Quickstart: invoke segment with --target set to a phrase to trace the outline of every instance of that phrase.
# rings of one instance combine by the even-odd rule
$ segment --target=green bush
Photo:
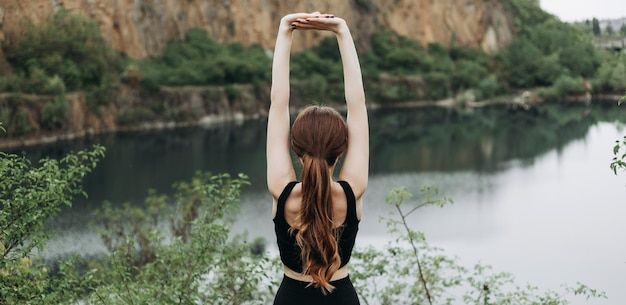
[[[443,73],[437,72],[432,72],[424,76],[424,79],[427,84],[427,91],[426,93],[427,97],[434,100],[443,99],[451,96],[452,89],[451,88],[449,76]]]
[[[39,161],[39,166],[33,166],[26,157],[0,152],[0,226],[0,294],[2,298],[1,304],[53,304],[70,303],[77,300],[76,296],[82,291],[81,284],[63,276],[67,270],[64,263],[56,279],[51,277],[47,267],[39,261],[30,258],[34,249],[42,250],[49,232],[46,228],[46,222],[57,214],[63,206],[71,206],[73,196],[83,193],[81,184],[86,174],[90,172],[104,155],[104,147],[96,146],[90,151],[86,150],[73,154],[69,154],[59,160],[43,159]]]
[[[13,122],[10,122],[9,130],[14,132],[12,133],[18,136],[27,134],[36,129],[31,122],[29,118],[29,111],[24,108],[19,108],[15,113],[13,118]]]
[[[171,40],[163,51],[162,56],[136,63],[142,75],[141,86],[153,92],[161,86],[208,85],[220,85],[236,83],[252,83],[260,81],[268,81],[271,71],[271,60],[260,46],[256,45],[245,47],[239,43],[233,43],[225,45],[221,45],[210,38],[205,30],[195,29],[188,32],[182,41]]]
[[[46,83],[43,88],[42,91],[43,93],[55,95],[64,95],[66,92],[66,88],[63,80],[57,75],[54,76],[54,77],[47,79]]]
[[[295,80],[305,80],[312,77],[315,74],[324,78],[329,82],[343,82],[343,72],[340,60],[336,61],[331,58],[327,58],[321,57],[311,50],[304,50],[293,55],[292,62],[290,68],[290,73]]]
[[[53,102],[46,103],[42,110],[41,127],[48,130],[54,130],[61,129],[64,125],[66,123],[70,105],[64,94],[60,94],[62,95],[57,96]]]
[[[585,88],[583,84],[583,79],[579,77],[575,78],[565,75],[561,75],[555,82],[553,86],[555,89],[558,95],[562,97],[570,95],[576,95],[585,93]]]
[[[327,92],[329,86],[327,80],[322,75],[314,74],[309,77],[310,78],[298,80],[293,82],[293,89],[294,93],[301,97],[307,103],[315,102],[320,103],[324,102],[328,99]]]
[[[41,92],[44,87],[48,84],[48,80],[49,76],[41,69],[37,67],[34,67],[29,70],[29,77],[26,81],[24,89],[24,92],[29,93],[37,93]]]
[[[59,75],[68,90],[82,90],[88,88],[102,86],[102,83],[115,81],[121,71],[121,57],[111,49],[100,33],[95,21],[70,13],[65,10],[59,10],[39,25],[27,21],[23,23],[19,34],[8,35],[3,46],[4,53],[15,74],[22,76],[29,80],[27,88],[21,88],[24,92],[41,93],[47,79]]]
[[[488,72],[484,66],[479,64],[474,61],[463,59],[464,60],[459,60],[456,64],[455,70],[451,78],[451,84],[452,88],[456,91],[473,88],[477,87],[480,82],[488,75]]]
[[[554,83],[558,77],[564,74],[568,70],[565,70],[559,61],[559,53],[554,53],[549,55],[539,58],[535,73],[534,81],[536,85],[543,86],[550,85]]]
[[[486,77],[480,80],[477,86],[475,91],[477,100],[482,100],[491,98],[505,93],[505,89],[498,79],[494,74],[491,74]]]
[[[14,74],[12,75],[4,76],[0,76],[0,92],[17,92],[22,91],[21,87],[22,88],[24,81],[23,77],[22,77],[18,75]]]
[[[248,184],[246,177],[231,178],[227,175],[214,175],[199,172],[189,181],[174,183],[174,207],[168,204],[169,197],[151,191],[145,201],[145,207],[134,207],[127,205],[117,208],[107,204],[98,212],[101,237],[111,252],[102,266],[97,267],[92,274],[97,284],[84,300],[91,304],[242,304],[250,302],[269,302],[273,292],[267,290],[266,283],[274,281],[269,259],[254,257],[251,246],[239,238],[229,238],[228,220],[236,210],[241,186]],[[174,238],[171,242],[163,243],[162,227],[170,227]],[[162,217],[162,211],[170,209],[172,217],[169,221]],[[161,226],[166,220],[170,226]]]
[[[626,89],[626,82],[623,80],[626,79],[626,57],[622,54],[617,54],[606,52],[604,52],[602,63],[596,74],[592,79],[593,89],[595,93],[602,93],[609,92],[622,94]]]
[[[502,74],[504,74],[506,82],[517,88],[530,88],[537,85],[535,79],[535,74],[539,67],[538,59],[544,57],[539,49],[527,39],[521,37],[519,38],[515,37],[511,42],[507,48],[503,52],[503,65],[504,63]]]

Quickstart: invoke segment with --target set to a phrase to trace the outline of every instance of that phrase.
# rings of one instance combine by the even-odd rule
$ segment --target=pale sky
[[[604,19],[618,19],[626,16],[626,0],[540,0],[540,4],[542,9],[558,17],[564,22],[581,21],[595,17],[601,20]]]

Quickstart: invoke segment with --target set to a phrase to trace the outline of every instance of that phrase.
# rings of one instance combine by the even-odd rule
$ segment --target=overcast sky
[[[616,19],[626,17],[626,0],[540,0],[540,4],[543,9],[548,12],[555,15],[565,22],[578,21],[582,21],[586,19],[591,19],[594,17],[600,19]]]

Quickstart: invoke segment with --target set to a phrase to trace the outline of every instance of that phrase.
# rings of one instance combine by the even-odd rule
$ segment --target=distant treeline
[[[591,26],[565,24],[529,1],[511,0],[503,2],[514,17],[517,32],[509,46],[496,53],[489,54],[481,50],[456,45],[453,39],[447,47],[437,43],[423,44],[384,28],[371,36],[369,48],[361,51],[361,63],[369,99],[379,103],[413,100],[438,100],[468,94],[477,100],[484,100],[520,90],[532,89],[544,99],[553,100],[566,96],[587,93],[625,92],[626,86],[626,55],[595,49],[592,42],[593,34]],[[237,43],[220,44],[198,29],[188,32],[183,39],[169,42],[161,56],[144,60],[134,60],[113,50],[103,38],[93,20],[61,10],[39,25],[25,22],[20,37],[7,37],[2,47],[12,73],[0,76],[0,92],[42,94],[55,96],[42,112],[40,126],[49,130],[60,128],[69,107],[65,94],[70,91],[84,91],[94,113],[98,106],[113,102],[120,85],[124,84],[150,92],[157,92],[163,86],[203,86],[237,84],[268,84],[271,72],[271,52],[257,45],[247,46]],[[292,58],[292,76],[295,93],[314,99],[342,100],[342,72],[336,40],[330,36],[313,48],[296,53]],[[14,121],[4,125],[10,130],[27,133],[14,126],[21,116],[14,107],[4,107],[0,112],[0,122]]]

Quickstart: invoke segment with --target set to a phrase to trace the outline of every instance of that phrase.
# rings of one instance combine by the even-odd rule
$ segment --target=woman
[[[278,245],[284,268],[284,277],[275,297],[274,304],[359,304],[358,297],[348,275],[348,263],[354,244],[362,209],[362,197],[368,182],[369,144],[367,112],[360,68],[356,50],[348,27],[345,21],[332,15],[316,12],[291,14],[281,18],[275,48],[272,72],[271,103],[268,119],[267,138],[267,172],[268,188],[273,198],[273,214]],[[333,32],[337,38],[343,66],[347,116],[346,121],[332,108],[317,106],[309,106],[300,113],[293,124],[291,146],[302,163],[302,182],[297,182],[289,148],[290,134],[289,100],[290,96],[289,69],[292,35],[295,30],[316,30]],[[334,181],[332,175],[338,158],[345,153],[338,181]]]

